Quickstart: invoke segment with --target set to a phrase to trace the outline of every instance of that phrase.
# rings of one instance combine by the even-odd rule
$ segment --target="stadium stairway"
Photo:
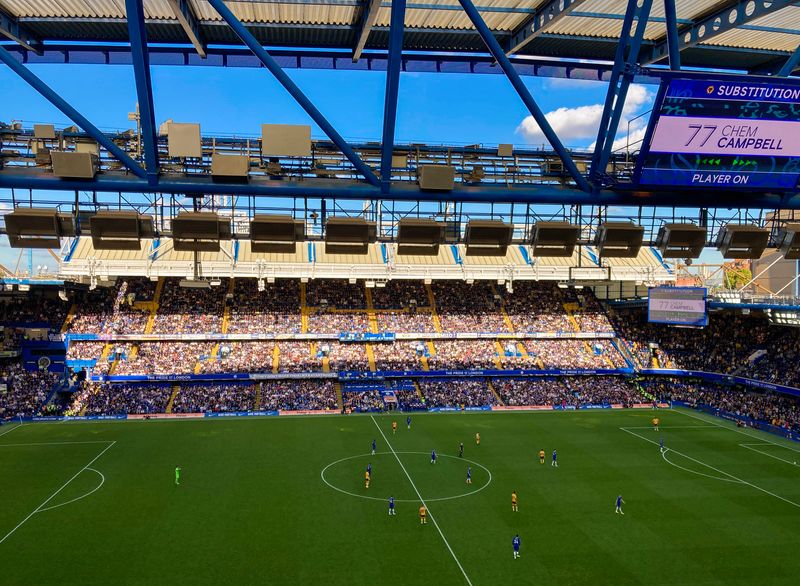
[[[429,304],[433,322],[434,328],[437,333],[442,333],[442,328],[440,319],[437,312],[435,296],[432,289],[431,285],[426,283],[425,286],[427,292]]]
[[[70,308],[66,317],[62,325],[60,332],[62,335],[67,333],[68,330],[71,323],[74,318],[77,311],[77,303],[73,303]]]
[[[279,371],[280,359],[280,353],[279,344],[275,343],[273,350],[272,361],[272,373],[276,375]]]
[[[153,297],[153,299],[150,308],[150,315],[147,322],[144,333],[148,334],[152,333],[155,319],[159,306],[160,299],[166,280],[164,277],[159,277]]]
[[[261,409],[261,401],[262,387],[262,383],[255,383],[255,390],[254,409],[257,410]]]
[[[617,338],[610,341],[612,345],[622,356],[629,368],[640,368],[641,365],[638,359],[633,355],[625,342]]]
[[[306,300],[307,300],[307,287],[306,283],[301,282],[299,286],[300,288],[300,297],[301,319],[301,333],[308,333],[308,326],[309,320],[308,316],[309,312]]]
[[[372,291],[372,287],[364,287],[365,294],[367,313],[369,322],[370,332],[374,334],[378,334],[379,330],[375,311],[373,303]]]
[[[109,368],[108,375],[112,375],[115,373],[118,366],[120,360],[119,355],[117,355]]]
[[[417,395],[424,405],[426,400],[422,392],[417,380],[413,380],[414,387]]]
[[[489,389],[493,394],[501,406],[505,406],[505,404],[490,379],[486,379],[486,382]]]
[[[171,394],[166,407],[165,412],[170,415],[173,411],[174,402],[180,390],[180,385],[173,385]]]
[[[112,344],[111,342],[107,342],[104,346],[100,356],[98,359],[98,363],[104,360],[107,360],[109,354],[112,348]]]
[[[499,309],[505,324],[509,332],[514,333],[515,329],[509,315],[508,315],[503,297],[499,293],[494,283],[491,284],[491,289],[495,295],[499,297],[500,301]]]
[[[496,350],[496,355],[494,361],[495,366],[498,370],[502,370],[503,368],[501,357],[505,355],[505,351],[500,341],[496,340],[495,342]]]
[[[340,412],[343,411],[343,399],[341,385],[339,382],[334,383],[334,388],[336,395],[337,404]]]
[[[368,343],[365,344],[365,348],[368,360],[369,368],[371,372],[377,372],[374,350],[372,344]]]

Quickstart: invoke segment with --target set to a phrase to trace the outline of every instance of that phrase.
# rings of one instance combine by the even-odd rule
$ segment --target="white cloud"
[[[576,146],[596,137],[603,111],[603,104],[593,104],[571,108],[562,107],[547,113],[546,118],[563,143],[567,146]],[[652,102],[653,96],[649,89],[643,85],[633,84],[629,89],[623,110],[621,128],[627,129],[627,121],[639,114]],[[518,125],[517,132],[523,136],[527,142],[535,145],[546,144],[546,140],[540,128],[532,116],[528,116]],[[646,126],[646,118],[644,117],[632,123],[631,131]]]

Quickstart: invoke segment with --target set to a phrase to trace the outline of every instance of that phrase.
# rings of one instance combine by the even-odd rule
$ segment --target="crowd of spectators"
[[[129,385],[123,384],[103,385],[88,383],[88,394],[85,401],[85,415],[143,414],[164,413],[173,389],[170,385]]]
[[[573,396],[569,388],[562,379],[554,378],[499,378],[492,381],[494,388],[507,406],[537,406],[560,405],[565,401],[571,401]]]
[[[384,402],[380,393],[378,390],[369,390],[367,391],[361,391],[343,392],[343,406],[346,411],[361,412],[380,411],[384,409]]]
[[[149,312],[132,308],[136,302],[152,300],[156,284],[148,279],[137,278],[118,281],[113,287],[99,287],[78,296],[75,300],[76,312],[68,326],[68,332],[73,333],[113,334],[118,333],[128,334],[143,333],[149,317]]]
[[[0,322],[8,324],[31,324],[35,323],[46,324],[52,329],[60,329],[67,315],[70,304],[60,299],[31,294],[27,296],[8,298],[0,302]]]
[[[192,373],[198,361],[210,357],[215,344],[211,342],[189,342],[166,341],[162,342],[145,342],[138,344],[135,358],[130,348],[125,349],[127,359],[119,361],[114,372],[115,375],[170,374]]]
[[[309,332],[324,334],[357,333],[364,333],[370,331],[369,317],[365,310],[357,312],[352,310],[341,312],[337,310],[320,308],[311,310],[308,317],[308,328]]]
[[[415,390],[405,389],[395,389],[395,394],[398,408],[405,411],[418,410],[424,410],[428,407],[422,397]]]
[[[488,386],[486,379],[481,378],[429,380],[420,379],[419,384],[422,393],[425,398],[427,407],[477,407],[493,405],[497,404],[497,399]]]
[[[200,384],[182,385],[174,400],[172,412],[177,413],[231,412],[254,410],[256,391],[254,385],[237,383],[225,384]]]
[[[305,410],[337,410],[337,400],[333,382],[329,379],[313,380],[296,380],[286,380],[266,381],[262,383],[261,398],[261,407],[266,410],[286,410],[290,411]]]
[[[625,406],[630,406],[637,403],[645,402],[645,398],[632,382],[622,377],[606,376],[599,377],[570,377],[566,382],[574,394],[575,405],[588,405],[621,404]]]
[[[752,390],[739,386],[727,386],[708,383],[683,381],[661,381],[655,386],[649,385],[650,390],[655,388],[658,397],[663,400],[672,401],[681,401],[693,406],[703,405],[727,412],[741,418],[749,418],[767,423],[791,431],[800,432],[800,398],[769,391]]]
[[[6,385],[5,391],[0,390],[0,420],[19,416],[28,417],[39,413],[53,388],[62,375],[58,373],[43,371],[26,371],[19,362],[12,362],[3,365],[0,374],[0,382]]]
[[[457,370],[470,369],[491,369],[496,368],[497,349],[493,340],[438,340],[434,342],[435,355],[428,359],[431,370],[440,370],[453,369]]]
[[[71,341],[68,346],[66,354],[66,360],[94,360],[99,359],[105,346],[105,342],[89,341]]]
[[[285,373],[308,372],[318,372],[322,370],[322,362],[321,357],[318,357],[316,351],[312,353],[312,345],[308,342],[303,342],[297,341],[293,342],[285,341],[278,342],[279,356],[279,372]]]
[[[605,346],[601,343],[602,352],[598,355],[594,348],[594,344],[600,343],[594,340],[566,339],[551,340],[539,339],[529,339],[524,343],[529,355],[535,359],[540,359],[545,368],[580,369],[610,368],[604,357],[605,353],[609,355],[617,352],[611,347],[611,352],[606,352]]]
[[[514,292],[509,294],[504,288],[503,293],[505,308],[516,332],[571,332],[575,330],[570,323],[562,303],[558,288],[554,283],[530,281],[519,281],[514,283]]]
[[[202,373],[227,373],[272,372],[273,366],[273,354],[276,342],[270,341],[238,342],[226,341],[219,343],[216,354],[212,354],[205,360],[200,363]]]
[[[565,290],[564,296],[576,299],[578,304],[578,310],[573,314],[582,332],[614,332],[613,327],[606,313],[590,288],[585,288],[577,289],[570,287]]]
[[[461,281],[436,282],[432,284],[441,325],[444,331],[457,332],[492,333],[508,332],[508,328],[504,320],[501,309],[501,299],[488,282],[476,282],[471,284]]]
[[[352,283],[348,281],[332,279],[328,280],[313,280],[307,284],[306,305],[315,308],[331,308],[349,310],[366,309],[366,296],[363,283]]]
[[[369,363],[365,345],[354,343],[325,342],[319,345],[320,350],[323,354],[327,351],[331,371],[365,371],[369,370]]]
[[[159,303],[159,308],[156,314],[153,327],[153,333],[159,334],[172,333],[200,334],[205,333],[220,333],[223,319],[224,302],[228,287],[228,279],[222,279],[219,285],[206,288],[188,288],[179,286],[180,279],[166,279]]]
[[[276,333],[300,333],[302,326],[300,304],[300,289],[298,280],[280,280],[273,283],[265,283],[263,291],[259,291],[256,279],[236,279],[234,284],[233,299],[230,305],[230,314],[227,332],[231,334]]]
[[[372,345],[377,370],[421,370],[421,358],[424,354],[424,346],[422,342],[401,340],[393,343],[377,343]]]
[[[436,331],[432,314],[429,309],[418,310],[413,309],[405,311],[403,310],[387,311],[377,311],[375,312],[379,332],[406,333],[431,333]]]
[[[374,288],[372,292],[373,306],[377,309],[417,309],[430,306],[427,292],[424,284],[419,281],[397,280],[392,280],[386,283],[385,287]]]

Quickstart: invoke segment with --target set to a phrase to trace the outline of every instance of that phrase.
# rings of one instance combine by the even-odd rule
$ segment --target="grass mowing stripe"
[[[703,418],[687,413],[680,409],[670,409],[674,412],[697,420],[706,422],[726,430],[744,435],[752,439],[755,439],[766,442],[770,444],[785,448],[795,452],[800,452],[800,450],[772,441],[763,435],[766,435],[766,432],[762,432],[762,434],[757,436],[743,431],[739,429],[732,428],[709,419]]]
[[[51,495],[23,520],[0,540],[0,544],[6,541],[11,535],[44,507],[67,486],[84,471],[88,468],[105,453],[117,443],[113,441],[80,470]]]
[[[773,497],[781,500],[798,508],[800,508],[800,504],[746,481],[703,462],[673,449],[668,449],[672,452],[726,476],[743,484],[747,485]],[[623,428],[619,428],[622,430],[655,445],[659,445],[657,442],[628,430]],[[669,464],[674,464],[665,458],[664,458]]]
[[[411,484],[420,501],[427,511],[433,523],[454,560],[458,566],[467,583],[472,586],[472,582],[468,576],[442,531],[429,508],[422,497],[413,480],[395,451],[393,447],[372,414],[370,417],[380,433],[392,453]]]

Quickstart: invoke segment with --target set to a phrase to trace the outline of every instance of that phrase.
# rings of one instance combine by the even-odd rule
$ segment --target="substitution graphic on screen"
[[[670,79],[660,93],[662,100],[657,104],[640,163],[639,182],[644,185],[746,189],[796,189],[800,177],[800,87],[787,83],[755,79],[744,81],[724,81],[685,79]]]
[[[704,326],[708,324],[707,311],[707,289],[699,287],[654,287],[649,289],[648,296],[648,322],[694,326]]]

